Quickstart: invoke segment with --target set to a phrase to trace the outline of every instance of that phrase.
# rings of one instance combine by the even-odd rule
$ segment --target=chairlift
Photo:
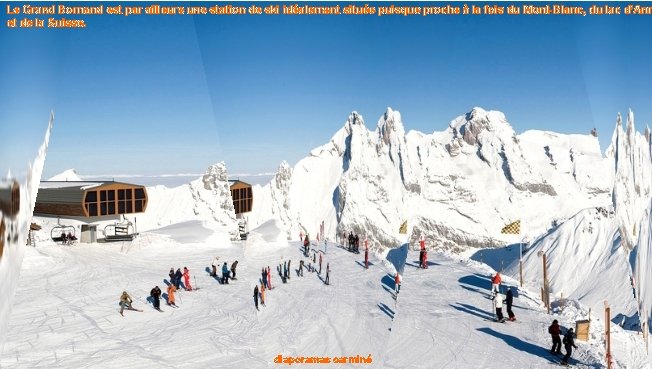
[[[69,244],[77,240],[75,227],[71,225],[57,225],[51,229],[51,239],[55,242],[64,244],[69,243]]]
[[[132,222],[126,219],[121,222],[116,222],[116,223],[107,225],[104,230],[105,240],[107,242],[128,241],[132,241],[138,233],[135,233],[135,228]]]

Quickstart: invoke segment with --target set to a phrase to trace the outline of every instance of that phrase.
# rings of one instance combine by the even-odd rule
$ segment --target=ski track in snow
[[[492,301],[488,299],[491,269],[475,262],[437,254],[431,256],[429,270],[414,268],[418,253],[409,251],[400,293],[395,301],[393,264],[371,257],[369,270],[362,268],[364,254],[353,254],[340,247],[331,246],[324,257],[321,275],[304,270],[304,277],[297,276],[296,271],[302,258],[308,264],[297,241],[285,247],[270,247],[258,241],[237,243],[231,248],[218,248],[214,245],[171,243],[160,235],[143,234],[140,243],[129,246],[117,244],[76,245],[71,247],[47,245],[27,249],[5,347],[0,362],[2,368],[152,367],[177,368],[267,368],[290,367],[272,362],[276,356],[372,356],[374,364],[330,364],[335,368],[558,368],[547,352],[551,344],[547,329],[553,317],[546,314],[527,291],[520,291],[513,307],[519,322],[503,324],[487,321],[493,317]],[[163,313],[156,312],[147,301],[149,290],[156,284],[164,291],[169,268],[189,267],[192,281],[200,290],[177,292],[177,310],[161,302]],[[603,363],[598,343],[579,343],[572,362],[578,368],[601,368]],[[206,272],[216,254],[229,266],[238,259],[237,280],[222,286]],[[261,267],[271,267],[273,291],[266,291],[266,305],[256,312],[253,302],[253,286],[259,281]],[[118,299],[122,290],[127,290],[134,300],[134,307],[145,312],[125,311],[125,317],[119,315]],[[292,259],[291,279],[284,285],[276,272],[277,264]],[[331,266],[330,286],[324,285],[326,262]],[[556,316],[566,328],[573,322]],[[625,341],[637,339],[621,331]],[[630,355],[642,357],[635,349]],[[324,250],[313,246],[313,252]],[[507,283],[517,284],[506,277]]]

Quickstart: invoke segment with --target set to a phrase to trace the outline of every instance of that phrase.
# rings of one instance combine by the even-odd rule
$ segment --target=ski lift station
[[[251,185],[245,182],[235,179],[237,180],[229,180],[229,185],[232,198],[237,221],[238,219],[239,231],[241,240],[246,240],[248,232],[247,227],[247,219],[244,215],[252,210],[253,202],[253,194]]]
[[[147,205],[147,192],[144,186],[112,181],[41,181],[39,187],[33,215],[42,217],[57,218],[59,223],[51,230],[51,238],[57,242],[62,241],[79,240],[86,243],[97,242],[98,224],[108,224],[103,227],[105,241],[128,241],[133,239],[136,234],[135,224],[127,220],[126,215],[145,212]],[[60,219],[69,219],[81,222],[81,234],[76,234],[76,228],[71,224],[65,224]]]

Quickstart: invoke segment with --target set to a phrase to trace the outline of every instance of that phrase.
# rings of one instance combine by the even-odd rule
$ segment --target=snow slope
[[[20,184],[20,207],[18,213],[14,219],[4,215],[0,210],[0,217],[6,225],[6,237],[3,251],[0,257],[0,306],[0,353],[3,347],[15,292],[18,285],[23,255],[32,217],[38,187],[43,169],[46,153],[55,115],[51,113],[43,142],[38,151],[33,163],[29,164],[28,174],[24,183]]]
[[[277,221],[253,231],[257,237],[220,248],[206,241],[211,235],[181,240],[178,235],[196,234],[197,223],[184,223],[166,231],[146,232],[127,248],[112,244],[65,247],[49,244],[27,249],[6,347],[0,359],[2,368],[26,367],[37,368],[103,367],[109,368],[165,366],[179,368],[277,368],[276,357],[370,357],[374,364],[333,364],[328,367],[436,368],[557,368],[547,353],[549,342],[545,328],[554,317],[567,327],[587,313],[578,305],[571,305],[558,315],[546,316],[537,299],[526,291],[519,291],[514,308],[520,322],[501,324],[485,320],[491,317],[490,302],[486,297],[492,270],[475,262],[444,255],[431,255],[430,269],[422,270],[413,267],[418,254],[411,251],[403,261],[403,286],[396,300],[394,290],[394,263],[373,257],[368,271],[363,268],[362,257],[331,244],[323,258],[331,266],[330,285],[323,284],[324,275],[305,271],[302,278],[295,273],[300,260],[311,262],[302,256],[298,242],[271,245],[264,240],[285,238]],[[168,268],[189,266],[196,292],[178,292],[179,309],[163,305],[163,312],[154,311],[146,299],[153,285],[164,287]],[[280,262],[291,259],[292,275],[287,284],[282,284],[276,272],[272,278],[273,290],[266,292],[266,306],[258,312],[253,308],[252,291],[260,276],[261,268],[268,265],[274,270]],[[629,353],[617,357],[616,368],[650,368],[642,359],[642,349],[635,336],[614,326],[614,344]],[[579,349],[574,356],[578,368],[596,368],[604,366],[599,319],[595,319],[592,337],[588,343],[578,342]],[[222,286],[206,272],[216,254],[223,263],[238,260],[237,280]],[[127,290],[143,312],[126,311],[124,317],[119,315],[118,299],[122,290]],[[387,255],[401,268],[400,261],[393,252]]]

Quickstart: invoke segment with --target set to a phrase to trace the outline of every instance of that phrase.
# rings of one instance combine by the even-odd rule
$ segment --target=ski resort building
[[[251,185],[247,183],[243,182],[239,180],[229,180],[231,194],[234,206],[236,216],[237,216],[243,213],[249,212],[252,210],[253,202],[253,194]]]
[[[112,181],[41,181],[39,187],[34,210],[34,216],[51,217],[73,219],[84,223],[81,228],[81,242],[96,242],[97,225],[92,223],[103,221],[118,220],[125,215],[145,212],[147,205],[147,192],[144,186]],[[120,237],[129,235],[129,231],[117,223],[113,229],[113,237],[122,240],[129,237]]]

